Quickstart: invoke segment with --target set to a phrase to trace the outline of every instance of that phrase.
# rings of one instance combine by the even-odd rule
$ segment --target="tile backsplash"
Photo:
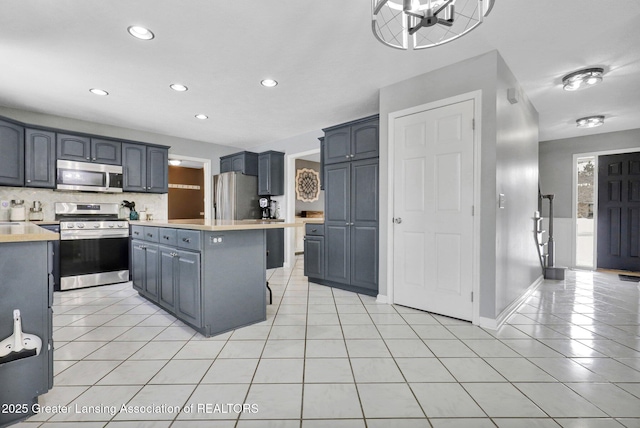
[[[29,217],[29,208],[33,207],[33,202],[37,200],[41,202],[44,215],[44,221],[54,221],[54,202],[106,203],[121,203],[123,200],[134,201],[136,205],[136,210],[139,211],[146,209],[147,213],[152,213],[154,218],[158,220],[163,220],[167,219],[168,213],[168,194],[124,193],[115,194],[105,193],[54,191],[50,189],[42,189],[19,187],[0,187],[0,201],[24,200],[27,218]],[[9,220],[10,210],[0,208],[0,220]]]

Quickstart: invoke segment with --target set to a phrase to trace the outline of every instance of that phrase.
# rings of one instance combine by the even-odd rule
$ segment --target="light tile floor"
[[[52,408],[29,419],[23,426],[142,427],[294,427],[298,428],[459,427],[640,427],[640,291],[637,283],[619,281],[616,276],[589,272],[568,272],[566,282],[546,281],[499,331],[484,330],[468,323],[399,306],[377,304],[374,298],[308,283],[302,272],[302,257],[293,269],[279,269],[267,272],[275,298],[265,322],[207,339],[137,295],[129,283],[55,294],[55,388],[39,400]],[[56,407],[69,409],[70,413],[51,413]],[[148,411],[137,410],[134,406],[155,406]],[[130,412],[120,411],[125,404]]]

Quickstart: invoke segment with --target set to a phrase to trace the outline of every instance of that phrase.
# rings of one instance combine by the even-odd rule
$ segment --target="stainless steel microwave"
[[[123,192],[123,166],[90,163],[62,160],[57,160],[57,171],[56,190],[63,190],[86,191],[114,193]]]

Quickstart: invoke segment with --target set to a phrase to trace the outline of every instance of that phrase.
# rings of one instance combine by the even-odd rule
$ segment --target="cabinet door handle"
[[[190,238],[183,238],[183,240],[182,238],[183,242],[189,243],[191,242]]]
[[[86,160],[90,160],[90,157],[86,157]]]
[[[32,182],[30,181],[32,180],[27,180],[28,183]]]
[[[350,223],[350,226],[354,226],[354,223]]]
[[[94,158],[91,159],[94,161],[96,161],[98,159],[94,157]]]
[[[348,157],[352,158],[355,157],[355,156],[356,155],[352,154]]]
[[[171,238],[168,236],[163,236],[164,239],[168,240]]]
[[[317,232],[317,229],[311,229],[311,232]]]
[[[146,237],[152,237],[154,236],[150,233],[145,234],[148,236]]]

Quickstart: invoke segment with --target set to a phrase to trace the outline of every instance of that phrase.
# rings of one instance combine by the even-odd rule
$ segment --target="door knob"
[[[394,218],[393,221],[394,223],[398,224],[402,223],[402,218],[401,218],[397,217],[399,218]]]

